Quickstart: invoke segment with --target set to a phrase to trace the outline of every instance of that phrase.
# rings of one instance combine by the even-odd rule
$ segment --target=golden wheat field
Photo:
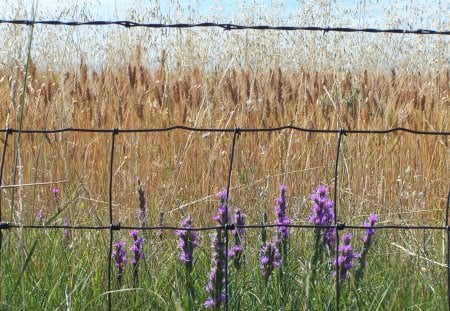
[[[121,67],[108,66],[103,69],[93,69],[84,64],[70,70],[42,69],[31,61],[26,87],[23,83],[23,69],[18,67],[0,72],[0,99],[2,103],[0,122],[17,130],[21,121],[23,129],[55,129],[65,127],[100,129],[127,129],[158,128],[181,125],[203,128],[266,128],[288,125],[318,129],[386,129],[398,127],[427,131],[450,131],[449,96],[450,74],[448,70],[435,73],[398,73],[393,69],[387,72],[314,71],[307,69],[262,68],[254,71],[242,66],[216,70],[193,67],[168,69],[164,63],[152,69],[142,63],[139,46],[133,61]],[[445,208],[449,182],[449,156],[448,135],[432,136],[397,132],[388,134],[347,134],[342,140],[338,178],[338,218],[344,223],[359,225],[360,220],[371,212],[379,213],[384,224],[417,224],[442,225],[445,218]],[[161,223],[160,214],[164,212],[163,224],[177,224],[182,214],[192,214],[204,224],[212,223],[210,216],[216,205],[215,193],[226,186],[233,133],[173,131],[146,133],[121,133],[115,139],[113,171],[113,204],[115,221],[134,225],[136,217],[138,179],[143,183],[153,224]],[[275,132],[240,133],[236,145],[230,192],[231,205],[242,207],[251,216],[250,223],[259,223],[262,212],[271,210],[279,183],[286,183],[293,219],[300,224],[306,222],[309,209],[309,192],[319,181],[332,187],[338,135],[285,130]],[[66,212],[81,225],[108,223],[108,192],[111,133],[83,133],[65,132],[56,134],[14,134],[8,139],[3,180],[5,185],[58,182]],[[33,222],[35,213],[44,207],[51,213],[55,206],[45,206],[52,201],[52,185],[3,189],[2,195],[2,219],[8,221]],[[19,158],[14,162],[14,150],[19,150]],[[14,163],[19,172],[14,175]]]

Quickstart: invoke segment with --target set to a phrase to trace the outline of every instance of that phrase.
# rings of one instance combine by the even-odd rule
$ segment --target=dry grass
[[[36,129],[70,127],[93,128],[157,128],[180,124],[199,127],[230,128],[270,127],[291,124],[302,127],[325,129],[384,129],[398,126],[427,131],[449,131],[449,72],[423,74],[354,72],[315,72],[308,69],[289,70],[278,67],[254,70],[236,67],[215,71],[195,67],[168,69],[163,56],[160,68],[150,69],[141,60],[141,51],[138,47],[133,63],[123,67],[109,66],[101,70],[93,70],[82,64],[78,69],[45,71],[32,64],[23,117],[23,129]],[[449,179],[449,158],[448,136],[423,136],[401,133],[385,135],[349,135],[343,139],[339,187],[341,219],[347,223],[360,223],[369,212],[376,212],[392,222],[442,224]],[[117,139],[114,167],[114,203],[116,207],[116,218],[124,223],[134,223],[137,204],[137,178],[145,183],[152,224],[156,222],[160,211],[165,213],[167,223],[178,223],[181,213],[190,213],[208,223],[216,203],[213,194],[226,185],[231,138],[230,134],[174,131],[148,134],[120,134]],[[320,182],[332,185],[337,136],[283,131],[274,133],[241,134],[238,141],[231,193],[233,204],[242,207],[256,224],[263,210],[271,211],[278,182],[287,183],[293,215],[299,221],[305,221],[309,206],[308,194],[313,186]],[[67,212],[80,223],[107,223],[108,165],[111,134],[64,133],[53,135],[23,135],[20,148],[24,183],[69,180],[61,185],[64,202],[70,202]],[[0,71],[0,102],[10,111],[1,110],[0,122],[16,129],[22,86],[22,70],[18,68]],[[33,187],[21,192],[26,209],[34,213],[51,202],[51,186]],[[4,184],[11,183],[14,144],[11,139],[7,151]],[[15,220],[17,207],[8,206],[10,197],[7,193],[3,198],[3,219]],[[16,85],[14,106],[11,98],[13,80]]]

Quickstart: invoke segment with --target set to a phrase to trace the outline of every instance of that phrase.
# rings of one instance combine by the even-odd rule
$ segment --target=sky
[[[180,19],[179,12],[196,12],[196,18],[203,18],[214,17],[216,22],[233,23],[242,10],[255,10],[255,13],[262,12],[271,12],[275,7],[281,17],[278,22],[290,23],[289,17],[300,12],[311,3],[316,2],[331,3],[331,14],[337,14],[350,27],[361,26],[361,20],[356,20],[347,16],[346,13],[357,9],[364,12],[364,26],[371,27],[388,27],[387,21],[392,19],[392,15],[398,15],[404,23],[403,27],[414,28],[435,28],[439,26],[443,29],[449,27],[450,1],[433,1],[413,0],[405,1],[365,0],[361,1],[353,0],[309,1],[251,0],[253,1],[235,0],[210,1],[200,0],[189,1],[183,0],[171,0],[167,1],[151,0],[26,0],[4,0],[0,5],[0,10],[9,15],[1,18],[12,18],[11,13],[17,10],[12,7],[28,8],[28,13],[34,1],[38,5],[38,17],[42,19],[49,17],[61,17],[61,19],[68,19],[74,11],[79,10],[82,15],[83,8],[87,8],[86,19],[105,20],[118,20],[129,19],[133,13],[137,14],[151,10],[158,3],[165,15]],[[439,15],[440,25],[435,20]],[[416,20],[407,20],[415,17],[416,15]],[[188,18],[184,16],[180,18]]]

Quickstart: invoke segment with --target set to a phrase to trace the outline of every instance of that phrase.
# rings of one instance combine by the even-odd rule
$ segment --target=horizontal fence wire
[[[326,226],[302,224],[285,224],[281,225],[277,224],[237,225],[231,224],[223,226],[193,227],[189,228],[174,226],[131,226],[116,224],[112,225],[94,226],[60,225],[30,225],[6,222],[2,222],[0,225],[0,229],[11,229],[15,228],[28,229],[63,229],[86,230],[111,230],[115,231],[126,230],[140,230],[144,231],[161,230],[173,231],[177,230],[194,231],[210,231],[219,229],[224,230],[241,229],[257,229],[281,227],[302,229],[328,229],[335,228],[340,230],[349,229],[367,229],[367,226],[341,224]],[[379,225],[371,227],[375,230],[382,229],[387,229],[422,230],[445,230],[449,229],[448,226],[426,226],[404,225]]]
[[[107,297],[109,310],[113,310],[113,305],[111,293],[112,253],[114,231],[125,230],[169,230],[204,231],[223,230],[225,234],[226,254],[228,253],[228,231],[237,228],[259,229],[279,227],[303,229],[336,228],[336,263],[338,258],[339,242],[339,232],[345,229],[356,229],[363,230],[368,228],[360,225],[349,225],[339,222],[337,201],[338,203],[338,183],[339,159],[341,151],[341,142],[347,134],[388,134],[399,132],[421,135],[449,136],[450,132],[444,131],[423,131],[399,127],[395,128],[379,130],[316,129],[312,128],[303,128],[290,125],[267,128],[204,128],[179,125],[175,126],[160,128],[132,129],[117,129],[67,128],[38,130],[34,129],[19,129],[8,128],[0,130],[5,136],[3,148],[2,161],[0,165],[0,185],[2,184],[3,170],[5,163],[5,154],[9,136],[15,133],[26,134],[54,134],[67,132],[103,133],[111,135],[109,166],[108,196],[109,224],[96,226],[62,225],[52,225],[48,224],[36,225],[6,222],[2,222],[1,203],[0,201],[0,252],[1,250],[2,231],[16,228],[25,229],[47,229],[108,230],[109,234],[108,264],[107,279]],[[174,131],[175,130],[185,130],[193,132],[216,132],[233,134],[229,157],[230,161],[226,183],[226,201],[228,201],[231,187],[231,177],[233,169],[233,160],[237,145],[239,134],[244,133],[272,132],[286,130],[293,130],[312,133],[337,134],[337,144],[334,174],[334,224],[327,226],[322,226],[307,224],[297,224],[281,225],[277,224],[237,225],[230,223],[219,226],[188,228],[173,226],[125,226],[114,222],[113,205],[113,177],[115,146],[116,136],[121,133],[148,133]],[[449,189],[446,206],[445,225],[441,226],[395,225],[378,225],[373,227],[374,230],[386,229],[401,230],[439,230],[447,232],[447,295],[448,305],[450,310],[450,234],[449,216],[450,206],[450,189]],[[340,310],[340,274],[337,270],[335,288],[336,292],[335,309]],[[225,297],[228,297],[228,256],[225,256],[226,260],[225,271]],[[228,299],[225,299],[225,310],[229,310]]]
[[[274,132],[289,129],[309,133],[320,133],[337,134],[341,133],[350,134],[387,134],[397,132],[404,132],[419,135],[441,135],[446,136],[450,135],[450,131],[423,131],[400,127],[380,130],[338,129],[324,129],[304,128],[291,125],[279,126],[280,127],[257,128],[211,128],[193,127],[181,125],[167,127],[157,128],[125,129],[121,129],[117,128],[109,129],[79,128],[74,128],[70,127],[55,129],[14,129],[12,128],[0,129],[0,133],[4,133],[11,134],[15,133],[34,134],[54,134],[66,132],[105,133],[137,133],[160,132],[165,132],[175,130],[183,130],[195,132],[207,132],[230,133],[237,131],[240,133],[265,132]]]
[[[210,22],[196,23],[176,23],[172,24],[158,23],[143,23],[131,21],[70,21],[48,20],[28,20],[18,19],[8,20],[0,19],[0,24],[26,25],[29,26],[41,25],[58,26],[122,26],[128,28],[135,28],[139,27],[144,28],[174,28],[178,29],[195,28],[219,28],[227,31],[236,30],[263,30],[286,31],[309,31],[330,32],[353,33],[357,32],[364,33],[379,33],[402,34],[431,35],[450,35],[450,30],[444,30],[418,29],[390,29],[368,28],[336,27],[297,26],[284,26],[262,25],[244,25],[228,23],[214,23]]]

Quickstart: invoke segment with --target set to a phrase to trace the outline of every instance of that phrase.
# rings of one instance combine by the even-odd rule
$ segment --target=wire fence
[[[0,19],[0,24],[26,25],[29,26],[43,25],[56,26],[109,26],[114,25],[129,28],[154,28],[158,29],[167,28],[217,28],[229,31],[234,30],[263,30],[286,31],[308,31],[331,32],[337,32],[352,33],[356,32],[369,33],[411,34],[422,35],[450,35],[450,30],[415,29],[391,29],[369,28],[335,27],[298,26],[284,26],[262,25],[246,25],[227,23],[213,23],[209,22],[199,23],[176,23],[172,24],[156,23],[142,23],[131,21],[85,21],[87,22],[73,21],[45,20],[6,20]]]
[[[365,226],[350,225],[339,222],[338,196],[339,164],[342,142],[345,135],[364,134],[373,135],[399,132],[410,133],[416,135],[449,136],[450,132],[435,132],[415,130],[401,127],[381,130],[370,130],[324,129],[303,128],[290,125],[267,128],[206,128],[192,127],[179,125],[161,128],[131,129],[117,129],[63,128],[57,129],[31,130],[9,128],[0,130],[5,135],[0,166],[0,185],[2,185],[6,151],[8,144],[8,137],[15,133],[22,134],[52,134],[68,132],[102,133],[111,135],[110,142],[108,196],[109,226],[38,225],[4,222],[0,208],[0,253],[2,240],[2,231],[16,228],[31,229],[67,229],[90,230],[109,230],[108,270],[106,290],[109,310],[113,309],[111,290],[112,258],[114,231],[135,229],[142,230],[171,230],[204,231],[223,230],[225,234],[226,254],[229,250],[228,239],[229,231],[235,228],[257,228],[282,227],[313,229],[322,228],[336,228],[336,262],[338,261],[339,251],[339,231],[346,229],[366,229]],[[276,132],[288,129],[308,133],[323,133],[337,136],[337,145],[335,157],[334,178],[334,222],[332,226],[324,226],[297,224],[281,225],[264,224],[239,226],[229,223],[222,226],[190,228],[167,226],[122,226],[114,221],[113,194],[114,196],[113,182],[114,160],[116,140],[119,134],[165,132],[179,130],[195,132],[216,132],[232,134],[229,156],[229,165],[226,183],[227,196],[230,196],[231,177],[233,172],[233,161],[240,133]],[[263,25],[253,26],[233,24],[211,23],[182,23],[172,24],[150,23],[139,23],[131,21],[90,21],[84,22],[74,21],[66,22],[55,20],[0,20],[0,24],[8,24],[34,26],[39,25],[62,26],[102,26],[115,25],[130,28],[140,27],[151,28],[219,28],[227,31],[236,30],[256,30],[301,31],[340,32],[352,33],[356,32],[373,33],[407,34],[426,35],[450,35],[448,30],[440,31],[425,29],[410,30],[406,29],[388,29],[366,28],[291,26],[279,26]],[[450,226],[449,221],[450,199],[450,187],[446,201],[445,226],[419,226],[401,225],[375,226],[374,229],[419,230],[435,230],[447,232],[447,294],[448,306],[450,311]],[[340,281],[340,274],[336,272],[335,285],[335,308],[339,310],[341,302]],[[228,271],[228,256],[225,256],[225,297],[228,297],[229,278]],[[228,310],[228,299],[225,299],[225,309]],[[228,209],[226,209],[226,219],[228,219]]]
[[[67,229],[90,230],[109,230],[109,248],[107,260],[108,261],[107,290],[108,307],[111,311],[113,307],[111,292],[112,256],[114,235],[114,231],[135,229],[142,230],[179,230],[202,231],[224,230],[227,254],[229,249],[228,242],[228,233],[236,227],[257,229],[283,226],[284,227],[309,229],[324,228],[336,228],[336,260],[338,259],[339,237],[339,231],[346,229],[366,229],[365,226],[347,224],[339,222],[339,213],[338,198],[339,164],[342,142],[345,135],[366,134],[373,135],[400,132],[418,135],[449,136],[450,132],[437,132],[421,131],[404,128],[395,128],[383,130],[348,130],[344,129],[334,130],[308,129],[290,125],[281,127],[267,128],[202,128],[183,126],[177,126],[162,128],[134,129],[99,129],[77,128],[65,128],[49,130],[19,130],[11,128],[0,130],[0,133],[4,133],[4,140],[2,158],[0,166],[0,185],[2,182],[3,172],[5,164],[5,155],[8,143],[8,138],[15,133],[22,134],[52,134],[64,132],[76,132],[103,133],[111,136],[110,140],[108,196],[109,225],[99,226],[47,225],[35,225],[3,222],[0,209],[0,252],[1,250],[1,231],[15,228],[32,229]],[[232,134],[229,156],[229,164],[226,185],[227,194],[230,195],[231,178],[233,171],[233,161],[237,146],[239,134],[244,133],[273,132],[281,131],[287,129],[309,133],[324,133],[337,136],[337,143],[334,172],[334,222],[332,226],[323,226],[299,224],[279,225],[269,224],[237,226],[231,222],[222,226],[189,228],[170,226],[122,226],[114,221],[113,197],[114,193],[113,184],[114,160],[116,140],[119,134],[164,132],[178,130],[204,132],[218,132]],[[422,226],[400,225],[374,226],[376,230],[388,229],[405,230],[438,230],[446,232],[447,236],[447,293],[448,305],[450,309],[450,233],[449,215],[450,205],[450,189],[448,191],[446,206],[445,226]],[[340,274],[337,272],[335,280],[336,309],[339,309],[341,297],[340,288]],[[229,276],[227,270],[229,257],[225,255],[225,296],[228,297]],[[228,310],[228,298],[225,302],[225,309]]]

